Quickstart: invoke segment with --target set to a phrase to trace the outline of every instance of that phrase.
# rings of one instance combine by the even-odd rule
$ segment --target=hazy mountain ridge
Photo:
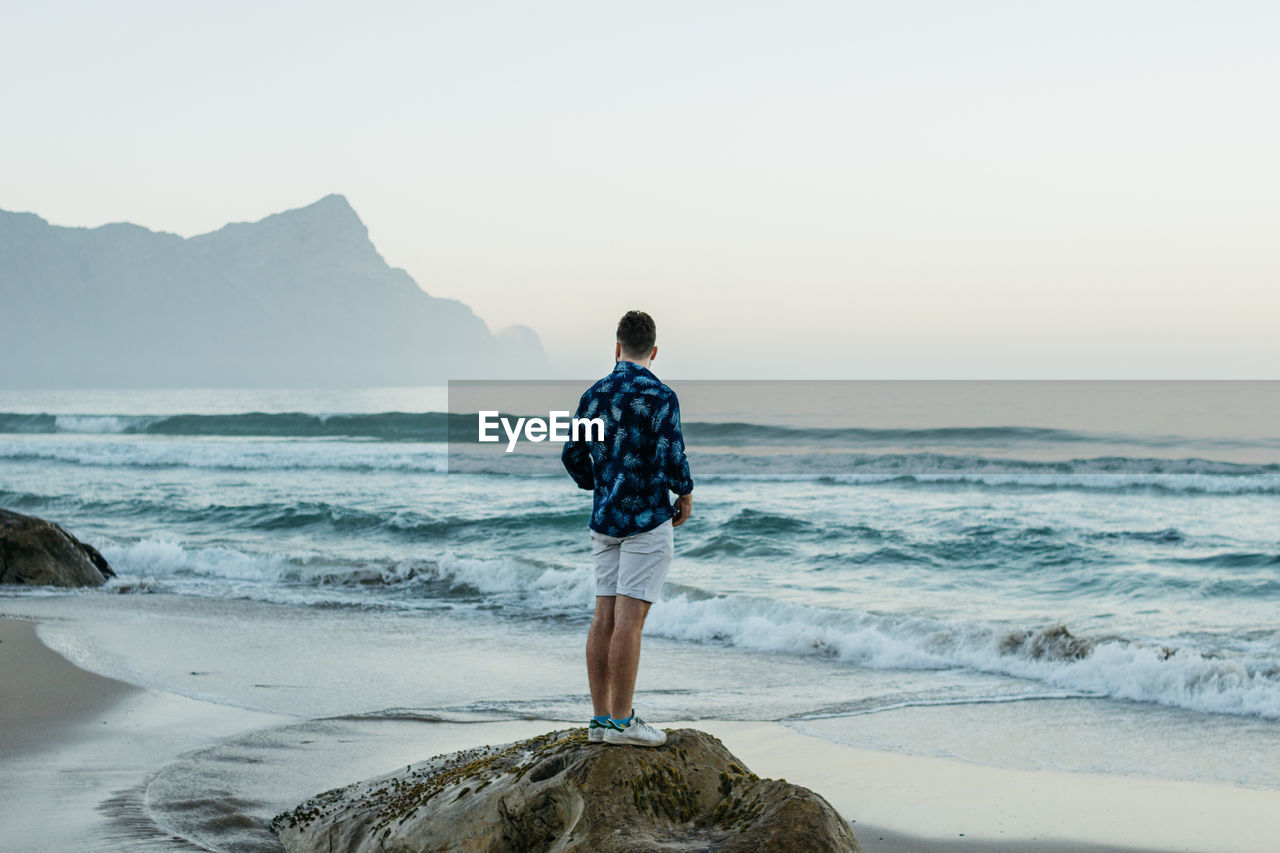
[[[329,195],[308,206],[187,238],[121,222],[90,229],[53,226],[35,214],[0,211],[0,347],[6,368],[0,375],[0,386],[53,387],[136,386],[390,385],[435,383],[448,379],[546,375],[548,365],[536,333],[523,326],[494,333],[462,302],[427,295],[404,270],[390,267],[374,247],[364,224],[342,195]]]

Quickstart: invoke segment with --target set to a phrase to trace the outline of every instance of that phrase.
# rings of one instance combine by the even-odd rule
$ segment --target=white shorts
[[[610,596],[621,595],[650,602],[657,600],[673,558],[674,547],[672,522],[668,520],[657,527],[641,533],[621,538],[604,535],[594,531],[590,532],[596,579],[596,596]]]

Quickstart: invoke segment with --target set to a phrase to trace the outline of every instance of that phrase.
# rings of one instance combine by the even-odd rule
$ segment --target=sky
[[[658,374],[674,377],[876,378],[1280,378],[1280,112],[1274,105],[1280,82],[1280,6],[1267,2],[794,2],[504,3],[52,2],[6,4],[0,35],[0,209],[32,211],[61,226],[127,221],[187,236],[308,204],[331,192],[346,195],[389,264],[405,268],[429,294],[463,300],[495,330],[516,322],[532,326],[564,375],[594,376],[610,366],[616,318],[631,307],[649,311],[659,323]]]

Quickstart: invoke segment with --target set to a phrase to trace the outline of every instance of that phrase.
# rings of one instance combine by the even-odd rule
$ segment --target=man
[[[585,651],[594,716],[587,726],[590,742],[655,747],[666,743],[666,735],[635,716],[632,701],[639,660],[642,629],[652,601],[656,600],[673,557],[673,530],[691,516],[693,484],[684,450],[677,396],[648,369],[657,354],[655,323],[647,313],[630,310],[618,323],[614,370],[583,393],[575,417],[604,419],[604,441],[570,440],[563,447],[562,462],[579,487],[594,491],[590,527],[596,582],[596,604]],[[670,492],[678,496],[672,506]]]

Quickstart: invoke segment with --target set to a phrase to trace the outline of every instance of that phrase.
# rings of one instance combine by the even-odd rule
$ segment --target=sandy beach
[[[143,802],[146,782],[163,764],[184,752],[250,728],[270,725],[283,717],[196,701],[164,692],[142,689],[77,668],[39,641],[34,621],[4,618],[0,622],[0,753],[6,771],[0,777],[0,845],[11,851],[189,849],[147,818]]]
[[[542,720],[466,723],[329,718],[317,720],[244,709],[136,687],[82,670],[46,647],[40,640],[34,620],[0,619],[0,678],[5,686],[0,714],[0,752],[7,768],[0,785],[2,846],[14,850],[181,849],[191,842],[222,850],[227,826],[242,825],[244,849],[272,849],[260,822],[280,808],[316,792],[434,754],[485,743],[508,742],[565,724]],[[961,762],[853,748],[803,735],[776,723],[702,721],[666,723],[671,727],[690,725],[715,733],[758,774],[803,784],[822,794],[850,821],[865,850],[882,852],[978,850],[1077,851],[1265,851],[1280,828],[1280,792],[1198,783],[1073,773],[1009,771]],[[185,795],[160,806],[171,788],[184,785]],[[183,811],[204,816],[191,824],[172,818]]]

